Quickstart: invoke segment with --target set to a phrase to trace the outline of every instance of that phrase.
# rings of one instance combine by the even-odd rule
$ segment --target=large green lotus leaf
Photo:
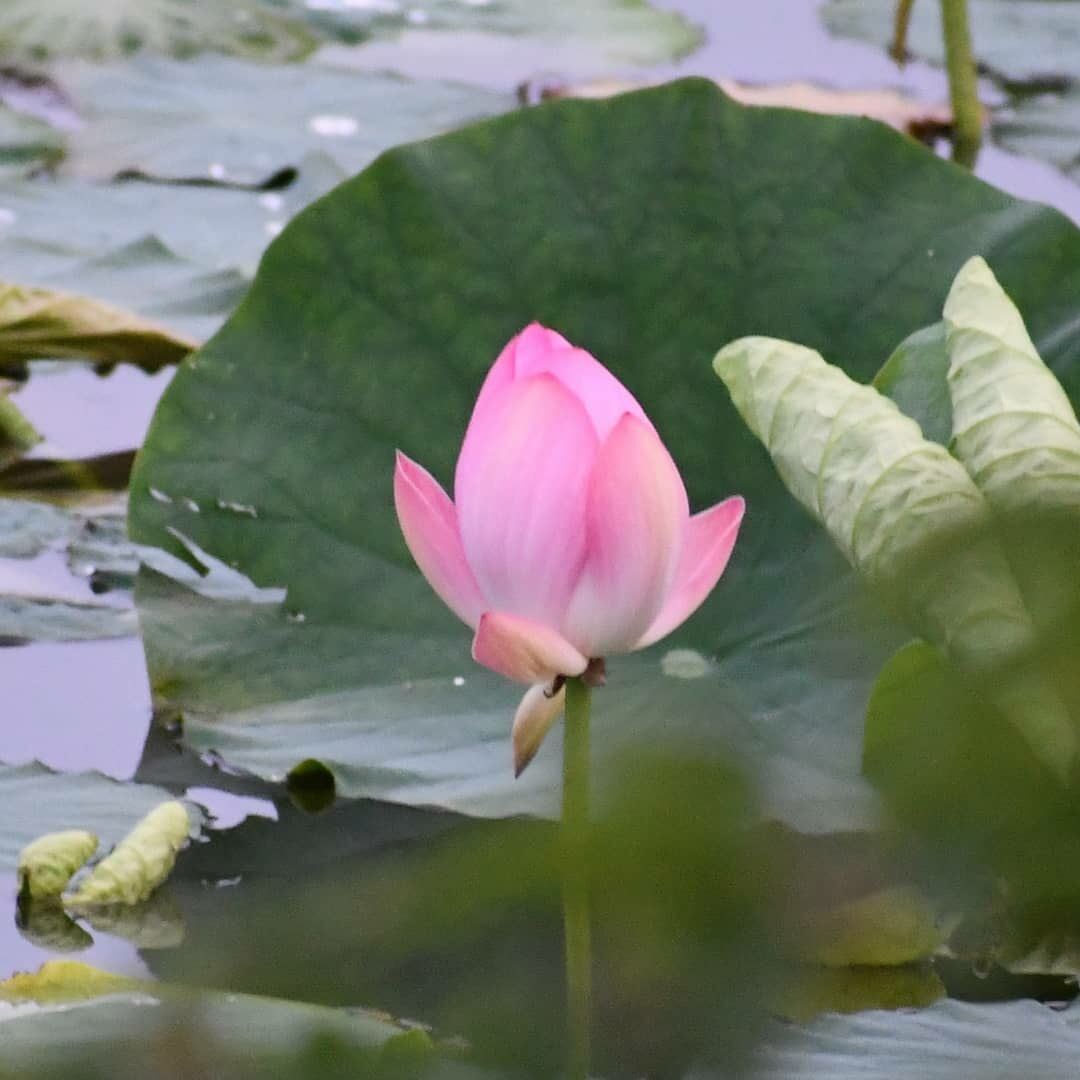
[[[753,1076],[759,1080],[805,1080],[827,1076],[833,1080],[1009,1080],[1026,1074],[1049,1080],[1071,1080],[1076,1074],[1076,1058],[1080,1048],[1080,1008],[1058,1010],[1030,1001],[978,1005],[957,1001],[943,1001],[927,1009],[892,1012],[874,1011],[852,1016],[828,1016],[807,1025],[777,1029],[758,1054]],[[704,1070],[696,1075],[700,1080],[711,1075]]]
[[[135,540],[180,551],[179,534],[265,586],[286,586],[288,599],[276,609],[209,602],[157,578],[145,581],[142,615],[152,681],[159,703],[186,714],[187,738],[265,776],[280,776],[307,755],[330,759],[342,791],[381,791],[396,799],[457,805],[467,777],[470,809],[509,813],[531,804],[530,784],[551,804],[555,747],[545,749],[517,787],[509,782],[508,726],[519,690],[478,671],[468,658],[469,636],[430,591],[407,555],[391,506],[392,451],[399,446],[448,482],[477,388],[501,345],[532,318],[551,324],[601,357],[645,404],[682,470],[695,509],[738,491],[749,499],[747,522],[728,573],[709,603],[666,643],[612,665],[611,685],[597,696],[597,729],[616,732],[624,719],[659,738],[669,724],[704,734],[750,728],[769,753],[771,784],[796,820],[811,805],[821,822],[836,808],[820,777],[831,773],[858,803],[859,741],[865,702],[874,674],[903,638],[860,593],[824,533],[784,491],[768,459],[735,413],[708,362],[720,345],[747,332],[767,333],[824,349],[855,378],[867,380],[905,334],[936,319],[953,276],[972,251],[984,252],[1027,317],[1033,338],[1070,389],[1078,389],[1075,296],[1080,283],[1080,233],[1059,215],[1001,194],[873,122],[738,107],[707,82],[687,81],[602,102],[562,102],[491,121],[443,138],[395,150],[300,216],[270,248],[252,292],[225,329],[184,365],[165,394],[133,476],[130,526]],[[673,647],[694,649],[706,660],[704,680],[664,676],[663,657]]]
[[[997,76],[1019,82],[1054,76],[1076,78],[1080,43],[1080,5],[1074,0],[969,0],[973,44],[977,58]],[[821,12],[826,25],[832,33],[880,44],[883,48],[891,39],[896,6],[893,0],[828,0]],[[913,6],[908,35],[908,47],[914,54],[944,65],[944,50],[939,4],[918,2]]]
[[[436,0],[424,5],[421,19],[402,4],[355,5],[328,0],[309,18],[344,41],[364,35],[363,43],[353,48],[328,48],[321,54],[327,61],[374,71],[392,70],[418,78],[445,78],[503,88],[514,86],[533,73],[556,70],[562,77],[584,78],[630,67],[643,67],[666,62],[689,52],[701,42],[701,31],[675,12],[659,11],[643,0],[579,0],[571,5],[558,0],[504,0],[500,3]]]

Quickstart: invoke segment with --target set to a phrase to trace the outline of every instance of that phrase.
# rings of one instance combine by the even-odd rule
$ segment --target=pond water
[[[142,952],[131,942],[94,930],[94,944],[80,958],[108,969],[134,974],[159,971],[213,980],[212,959],[224,939],[244,918],[242,897],[265,904],[272,923],[316,909],[325,882],[315,874],[284,899],[274,897],[286,875],[273,862],[281,853],[366,835],[368,848],[348,854],[349,869],[362,873],[372,860],[445,831],[472,827],[447,816],[361,804],[337,807],[319,819],[304,815],[288,802],[222,791],[208,784],[182,789],[209,808],[222,828],[245,823],[230,837],[231,849],[216,863],[218,841],[198,848],[182,863],[176,886],[179,917],[186,927],[187,945],[169,954]],[[8,703],[0,734],[0,760],[9,763],[37,760],[62,770],[93,769],[118,778],[131,778],[139,768],[152,713],[141,646],[137,638],[57,644],[37,643],[0,650],[0,674]],[[645,73],[654,78],[698,74],[757,82],[808,80],[843,88],[896,88],[933,103],[948,97],[943,73],[927,65],[913,62],[900,71],[880,51],[829,37],[818,19],[819,0],[761,0],[753,4],[721,4],[711,0],[656,0],[657,6],[683,12],[706,27],[707,42],[691,56]],[[122,369],[103,379],[86,370],[50,370],[36,373],[15,400],[47,439],[34,456],[81,457],[138,446],[170,376]],[[986,145],[980,157],[978,175],[1008,191],[1050,204],[1080,222],[1080,188],[1051,166]],[[311,977],[296,950],[285,958],[251,955],[252,968],[228,977],[244,989],[285,994],[311,990],[291,980]],[[30,565],[24,560],[0,560],[0,574],[6,569],[48,594],[85,602],[93,597],[85,580],[71,578],[62,559],[47,556]],[[21,936],[15,926],[12,882],[0,880],[0,975],[35,966],[50,954]],[[349,1003],[352,988],[326,982],[324,999]],[[1041,988],[1045,997],[1069,996],[1076,991],[1058,980]],[[403,1009],[423,1007],[429,1000],[404,993],[392,1004]],[[323,930],[319,949],[333,954],[336,938]],[[1002,990],[1004,995],[1036,992],[1026,983]],[[960,975],[949,975],[949,986],[965,996]],[[985,100],[1000,101],[1000,92],[987,82]],[[547,970],[550,957],[537,959],[538,969]],[[303,951],[303,936],[288,947]]]

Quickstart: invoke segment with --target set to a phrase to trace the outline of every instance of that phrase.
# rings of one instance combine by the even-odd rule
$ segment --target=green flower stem
[[[589,1074],[590,1060],[591,977],[592,973],[591,928],[588,882],[589,760],[590,688],[581,678],[570,678],[566,684],[564,744],[563,751],[563,792],[562,821],[565,861],[564,865],[563,896],[569,1050],[568,1080],[586,1080]]]
[[[941,0],[942,22],[952,109],[954,117],[953,160],[967,168],[973,168],[977,158],[981,140],[981,111],[977,91],[977,74],[969,25],[967,0]]]

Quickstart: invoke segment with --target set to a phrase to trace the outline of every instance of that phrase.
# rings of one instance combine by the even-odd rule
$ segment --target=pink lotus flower
[[[701,605],[726,568],[743,514],[744,500],[735,496],[691,517],[686,492],[675,464],[637,400],[597,360],[553,331],[533,323],[508,343],[480,389],[458,460],[454,483],[455,503],[426,470],[398,451],[395,475],[395,504],[403,534],[416,563],[437,594],[474,631],[473,659],[513,680],[544,686],[584,673],[592,660],[649,646],[675,629]],[[562,707],[559,697],[534,687],[525,697],[514,727],[537,734],[529,759]]]

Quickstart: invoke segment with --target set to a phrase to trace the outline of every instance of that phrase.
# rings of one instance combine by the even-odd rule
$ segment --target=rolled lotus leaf
[[[1038,355],[1019,312],[982,258],[973,256],[957,274],[943,309],[949,360],[948,380],[953,412],[953,452],[991,504],[999,511],[1080,510],[1080,425],[1063,387]]]
[[[74,875],[95,854],[99,842],[97,836],[85,830],[67,830],[47,834],[33,841],[22,849],[17,860],[18,887],[20,896],[36,899],[60,896]]]
[[[990,508],[967,471],[945,448],[924,438],[919,425],[873,388],[857,383],[809,348],[770,338],[746,337],[729,344],[716,355],[714,366],[746,423],[764,444],[789,490],[821,522],[853,567],[889,597],[915,632],[943,650],[962,669],[971,674],[996,676],[1022,661],[1035,649],[1036,631],[1003,551],[992,532]],[[1039,758],[1060,772],[1069,768],[1077,740],[1069,716],[1056,693],[1038,675],[1019,668],[994,689],[994,697],[1028,739]]]
[[[169,801],[158,806],[143,818],[106,858],[96,865],[74,892],[64,896],[64,904],[69,908],[109,904],[136,904],[146,899],[167,879],[174,865],[177,853],[187,844],[192,825],[186,806],[180,801]]]

